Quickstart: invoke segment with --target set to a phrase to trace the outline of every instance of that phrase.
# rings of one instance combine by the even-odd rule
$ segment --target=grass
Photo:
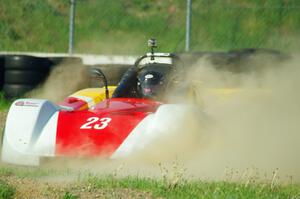
[[[198,180],[186,180],[182,179],[178,181],[168,181],[163,178],[148,178],[137,176],[129,176],[120,178],[113,175],[100,176],[93,174],[88,174],[84,177],[80,176],[74,182],[67,185],[64,189],[59,192],[61,196],[60,198],[69,199],[75,199],[84,196],[84,194],[99,193],[106,193],[105,197],[111,197],[116,198],[120,192],[124,192],[122,196],[128,197],[134,193],[142,193],[155,198],[198,198],[209,199],[218,198],[222,199],[233,198],[257,198],[261,199],[276,198],[300,198],[300,185],[291,183],[283,185],[279,184],[275,185],[269,182],[254,182],[248,183],[240,182],[220,181],[216,182],[212,181],[211,182]],[[53,177],[62,175],[66,176],[71,174],[65,171],[67,173],[46,170],[42,172],[43,169],[29,168],[6,168],[0,168],[0,176],[13,176],[18,179],[24,179],[33,177],[36,179],[42,178],[51,174]],[[17,188],[14,184],[7,184],[0,180],[0,198],[12,198]],[[53,193],[58,188],[52,187]],[[125,192],[129,195],[124,195]]]
[[[275,198],[294,198],[296,199],[300,197],[300,185],[291,182],[287,184],[274,183],[269,181],[265,182],[261,181],[242,182],[222,181],[203,181],[199,179],[192,179],[188,180],[179,176],[179,180],[169,179],[164,176],[167,174],[162,174],[161,178],[148,178],[140,176],[135,176],[119,177],[115,174],[107,175],[96,175],[96,174],[72,172],[65,170],[54,170],[43,168],[17,167],[1,167],[0,172],[1,178],[5,178],[14,177],[14,181],[10,180],[8,184],[0,180],[0,198],[11,198],[19,187],[12,182],[19,182],[25,179],[36,179],[34,180],[44,179],[38,184],[46,182],[44,177],[52,176],[53,178],[62,179],[61,176],[75,176],[74,181],[68,183],[64,183],[64,188],[60,188],[60,182],[56,185],[51,185],[47,194],[59,194],[60,198],[69,199],[81,198],[88,195],[101,193],[103,197],[109,198],[128,197],[132,195],[138,196],[142,194],[146,197],[150,196],[154,198],[199,198],[208,199],[219,198],[223,199],[232,198],[258,198],[262,199]]]
[[[278,198],[295,198],[300,197],[300,185],[295,185],[277,186],[275,187],[270,184],[262,183],[255,183],[246,185],[242,183],[222,182],[207,182],[201,181],[183,182],[175,184],[166,183],[165,181],[157,180],[146,178],[133,177],[129,177],[121,179],[117,179],[110,176],[111,177],[104,177],[100,178],[94,177],[90,177],[88,181],[90,186],[91,186],[95,189],[110,189],[112,190],[120,188],[124,188],[138,190],[142,191],[149,192],[155,197],[170,198],[201,198],[205,199],[212,198]]]
[[[133,0],[100,1],[96,0],[78,0],[76,5],[75,38],[75,51],[85,53],[122,54],[142,54],[146,49],[145,41],[152,36],[158,39],[159,51],[183,51],[185,44],[185,22],[186,2],[179,0],[164,1],[158,0],[149,1]],[[299,48],[299,41],[298,36],[300,32],[300,5],[299,1],[271,0],[232,0],[228,1],[218,0],[211,1],[204,0],[200,1],[193,1],[192,14],[191,49],[195,51],[204,50],[226,50],[236,48],[245,48],[254,47],[292,50]],[[0,34],[2,38],[0,42],[0,50],[20,51],[68,52],[68,45],[69,1],[51,0],[46,1],[34,0],[9,0],[0,9]]]
[[[76,195],[74,195],[68,191],[63,195],[62,199],[77,199],[80,198]]]
[[[0,92],[0,111],[4,111],[8,110],[9,106],[11,105],[11,101],[10,101],[6,99],[5,98],[3,92]]]
[[[0,181],[0,199],[8,199],[13,198],[14,194],[15,196],[16,189],[13,187],[9,185],[3,181]]]

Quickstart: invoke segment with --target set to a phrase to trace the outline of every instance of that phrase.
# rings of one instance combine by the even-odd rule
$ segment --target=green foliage
[[[136,54],[143,53],[146,49],[145,41],[151,37],[157,38],[159,43],[159,51],[183,51],[185,43],[185,22],[186,2],[179,0],[162,1],[158,0],[149,1],[135,0],[119,0],[109,1],[87,0],[76,0],[75,41],[76,52],[91,53]],[[191,47],[193,51],[206,50],[224,50],[236,48],[247,48],[251,47],[270,48],[289,50],[294,50],[299,47],[300,19],[300,1],[296,0],[231,0],[227,1],[219,0],[193,1],[192,10],[192,34]],[[3,3],[0,9],[0,33],[2,37],[0,41],[0,50],[59,52],[66,52],[68,47],[69,11],[69,1],[53,0],[46,1],[34,0],[11,0]]]
[[[16,191],[15,188],[2,181],[0,181],[0,199],[8,199],[13,198],[13,195],[14,197]]]
[[[68,48],[64,45],[67,44],[68,32],[68,27],[64,25],[68,23],[67,13],[62,13],[52,5],[47,3],[46,1],[32,0],[19,1],[13,0],[1,4],[1,15],[0,30],[2,37],[0,42],[1,50],[21,50],[28,51],[32,50],[37,51],[64,51]],[[56,42],[54,46],[53,41],[60,41],[60,40],[64,42]]]

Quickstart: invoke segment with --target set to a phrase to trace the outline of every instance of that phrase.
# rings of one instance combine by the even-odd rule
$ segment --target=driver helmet
[[[143,98],[157,99],[162,94],[165,89],[164,75],[161,73],[157,71],[142,70],[138,75],[137,78],[137,90],[140,96]]]

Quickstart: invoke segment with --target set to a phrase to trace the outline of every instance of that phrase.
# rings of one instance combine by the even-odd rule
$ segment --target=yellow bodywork
[[[84,101],[87,103],[86,105],[80,108],[80,110],[83,110],[93,106],[98,103],[104,100],[105,100],[106,96],[105,92],[105,88],[89,88],[81,90],[80,90],[76,92],[69,96],[70,97],[72,97],[83,100]],[[111,97],[113,93],[116,88],[116,86],[108,86],[109,93],[109,97]]]

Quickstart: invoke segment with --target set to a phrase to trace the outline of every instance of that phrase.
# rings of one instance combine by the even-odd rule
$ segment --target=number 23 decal
[[[113,119],[106,117],[100,119],[99,117],[91,117],[89,118],[88,118],[86,123],[81,126],[80,129],[93,129],[91,128],[98,130],[100,130],[106,128],[111,120]]]

